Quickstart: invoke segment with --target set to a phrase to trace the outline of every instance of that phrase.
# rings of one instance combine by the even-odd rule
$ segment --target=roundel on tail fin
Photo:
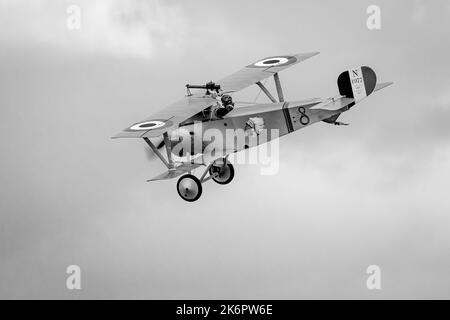
[[[356,102],[360,101],[371,94],[374,90],[377,82],[377,78],[375,72],[370,68],[366,66],[362,66],[357,68],[351,69],[340,74],[337,82],[340,94],[343,96],[350,98],[354,98]]]

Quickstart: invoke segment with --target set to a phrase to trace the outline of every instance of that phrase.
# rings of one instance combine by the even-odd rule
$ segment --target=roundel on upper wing
[[[272,57],[266,58],[265,59],[255,62],[247,67],[265,68],[281,66],[285,66],[296,62],[297,61],[296,57],[292,56],[276,56]]]
[[[146,131],[163,128],[171,125],[173,124],[169,121],[155,120],[150,120],[135,124],[129,128],[127,129],[130,131]]]

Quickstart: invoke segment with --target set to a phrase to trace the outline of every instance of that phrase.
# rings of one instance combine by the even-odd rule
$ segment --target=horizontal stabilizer
[[[335,98],[327,100],[314,106],[310,108],[311,110],[318,109],[332,111],[336,111],[344,108],[355,102],[356,101],[352,98],[340,97],[339,98]]]
[[[374,91],[375,92],[385,88],[393,84],[393,82],[387,82],[383,83],[378,83],[375,88]]]

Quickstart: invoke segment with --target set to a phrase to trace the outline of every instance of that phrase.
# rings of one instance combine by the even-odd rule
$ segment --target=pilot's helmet
[[[232,97],[229,95],[223,95],[221,98],[222,104],[226,106],[227,105],[233,104]]]

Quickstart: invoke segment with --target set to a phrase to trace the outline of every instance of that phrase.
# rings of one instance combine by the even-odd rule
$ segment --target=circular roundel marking
[[[285,57],[270,57],[272,58],[267,58],[258,62],[254,63],[254,66],[261,67],[270,67],[277,66],[285,64],[289,62],[289,59]]]
[[[150,120],[152,121],[147,121],[140,123],[135,124],[129,128],[129,130],[136,131],[144,130],[146,131],[155,129],[160,128],[166,125],[166,123],[162,121],[156,120]]]

